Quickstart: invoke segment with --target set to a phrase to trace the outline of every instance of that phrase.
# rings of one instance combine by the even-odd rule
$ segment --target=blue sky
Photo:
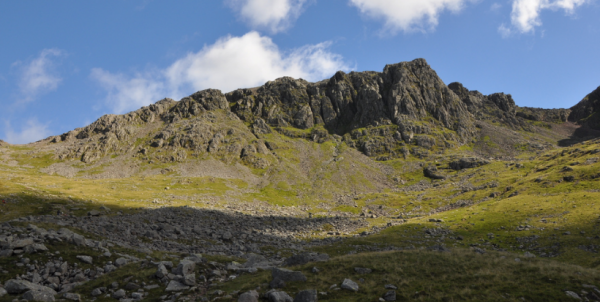
[[[600,84],[600,0],[260,0],[160,1],[156,0],[50,1],[19,1],[0,1],[0,139],[13,143],[26,143],[88,125],[103,114],[128,112],[166,97],[177,99],[206,88],[218,88],[225,92],[238,88],[258,86],[283,75],[315,81],[330,77],[338,70],[352,71],[383,70],[385,65],[424,57],[447,84],[456,81],[485,94],[503,92],[512,94],[518,105],[547,108],[567,108],[575,104]]]

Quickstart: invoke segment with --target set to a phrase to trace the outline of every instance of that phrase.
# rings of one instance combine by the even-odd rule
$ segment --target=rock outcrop
[[[571,112],[567,120],[577,123],[577,124],[591,128],[591,129],[600,130],[600,85],[598,88],[589,94],[577,104],[570,108]]]

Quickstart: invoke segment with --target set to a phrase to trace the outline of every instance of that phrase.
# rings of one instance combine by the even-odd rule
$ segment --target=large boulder
[[[315,290],[301,290],[295,297],[293,302],[317,302],[318,300],[317,295],[317,291]]]
[[[259,295],[257,291],[253,290],[251,290],[240,295],[238,299],[238,302],[258,302],[259,300]]]
[[[46,292],[53,296],[57,294],[55,290],[51,289],[51,288],[40,285],[24,280],[20,280],[10,279],[4,285],[4,287],[9,294],[21,294],[25,292],[30,291]]]
[[[267,298],[269,302],[293,302],[293,300],[286,292],[280,291],[272,291],[267,293]]]
[[[189,274],[192,274],[195,268],[196,263],[190,260],[185,260],[185,259],[180,261],[179,265],[175,268],[173,269],[173,273],[177,275],[185,276]]]
[[[274,279],[279,279],[285,282],[306,282],[307,280],[306,276],[303,273],[299,271],[294,271],[282,268],[273,268],[272,273],[273,280]]]
[[[31,291],[27,291],[23,296],[23,300],[24,299],[28,301],[51,302],[55,301],[54,295],[48,292],[44,291],[39,291],[29,290]]]

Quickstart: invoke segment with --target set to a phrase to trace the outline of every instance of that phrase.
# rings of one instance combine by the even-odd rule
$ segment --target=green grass
[[[489,252],[482,256],[468,249],[456,249],[451,252],[435,252],[420,250],[393,252],[365,253],[336,257],[327,262],[309,264],[295,268],[303,272],[309,278],[306,283],[297,282],[289,283],[284,290],[292,295],[301,290],[314,289],[328,294],[319,296],[319,301],[376,301],[387,291],[383,286],[390,284],[397,286],[398,301],[520,301],[521,297],[528,301],[567,301],[563,288],[578,292],[582,289],[582,284],[598,284],[600,277],[596,270],[584,269],[578,266],[560,264],[549,260],[522,258],[519,263],[514,260],[518,255],[507,253]],[[270,272],[261,272],[255,275],[244,275],[220,287],[226,292],[243,289],[242,291],[254,289],[270,281]],[[357,293],[341,290],[333,290],[329,287],[334,284],[340,285],[346,277],[358,283],[360,289]],[[354,271],[354,267],[365,267],[373,270],[371,274],[359,275]],[[312,267],[318,267],[319,273],[312,273]]]

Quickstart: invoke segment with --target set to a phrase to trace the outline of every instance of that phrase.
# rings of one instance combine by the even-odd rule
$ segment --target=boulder
[[[63,298],[68,299],[66,300],[77,301],[81,301],[81,298],[79,294],[71,293],[65,293],[64,295],[63,293]]]
[[[267,298],[269,302],[293,302],[293,300],[286,292],[280,291],[272,291],[267,293]]]
[[[175,280],[171,280],[168,284],[166,290],[168,292],[179,291],[183,291],[189,289],[190,287]]]
[[[94,216],[99,216],[103,213],[97,210],[91,210],[93,211],[90,211],[86,214],[89,216],[96,217]]]
[[[117,259],[116,259],[114,263],[116,267],[120,267],[125,265],[128,264],[130,260],[126,258],[122,257]]]
[[[396,301],[397,297],[396,296],[396,291],[394,290],[390,290],[384,294],[382,298],[386,301]]]
[[[273,289],[275,289],[284,288],[286,285],[286,283],[282,280],[278,278],[274,278],[269,284],[269,287]]]
[[[75,257],[84,263],[91,264],[93,263],[93,258],[91,256],[83,255],[79,255],[77,256]]]
[[[103,294],[103,292],[102,288],[96,288],[92,290],[91,295],[91,296],[95,297],[99,296]]]
[[[24,299],[28,301],[50,302],[54,302],[55,300],[54,295],[53,295],[49,292],[45,291],[41,291],[29,290],[31,291],[27,291],[23,296],[23,300]]]
[[[9,257],[13,255],[13,250],[11,249],[4,249],[6,250],[1,250],[0,253],[0,258],[7,257]]]
[[[318,300],[317,295],[317,291],[315,290],[301,290],[295,297],[293,301],[294,302],[317,302]]]
[[[238,302],[258,302],[259,300],[259,295],[257,291],[253,290],[251,290],[240,295],[238,299]]]
[[[472,157],[468,157],[470,158],[462,158],[458,160],[450,162],[449,165],[450,168],[455,170],[459,170],[471,168],[475,168],[481,166],[489,164],[490,162],[486,160],[478,158]]]
[[[21,249],[27,246],[34,244],[34,242],[32,238],[27,238],[25,239],[17,240],[10,243],[10,248],[14,250],[15,249]]]
[[[193,273],[196,263],[192,261],[183,259],[185,260],[181,260],[179,264],[173,271],[174,274],[184,276]]]
[[[21,294],[28,291],[46,292],[53,296],[57,294],[53,289],[24,280],[17,280],[11,279],[6,282],[4,286],[5,290],[10,294]]]
[[[307,280],[306,276],[301,272],[299,271],[292,271],[287,269],[279,268],[273,268],[272,273],[273,280],[274,279],[279,279],[285,282],[306,282]]]
[[[359,289],[359,287],[357,283],[349,279],[344,279],[340,287],[343,289],[352,291],[357,292]]]
[[[163,263],[159,263],[157,270],[155,274],[156,277],[160,279],[161,279],[167,276],[169,273],[166,267]]]
[[[424,176],[433,179],[445,179],[445,176],[439,174],[437,167],[433,166],[428,166],[423,169]]]
[[[120,289],[116,291],[112,294],[112,296],[113,298],[118,300],[126,297],[126,291],[124,289]]]

